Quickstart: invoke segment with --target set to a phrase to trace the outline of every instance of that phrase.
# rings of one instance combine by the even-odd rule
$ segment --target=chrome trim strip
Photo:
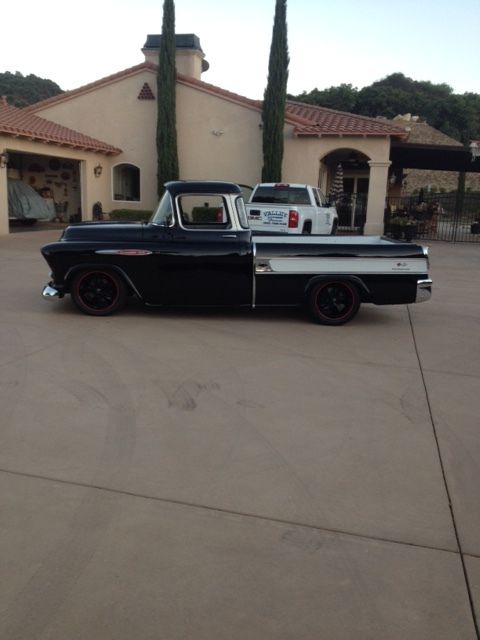
[[[426,301],[430,299],[432,294],[432,287],[433,281],[430,279],[426,279],[422,280],[417,280],[417,289],[415,301],[417,303]]]
[[[257,273],[275,273],[284,275],[291,274],[319,274],[340,273],[349,274],[356,273],[382,275],[393,274],[407,274],[420,276],[428,272],[425,257],[405,258],[393,257],[389,258],[371,257],[360,257],[356,258],[346,257],[300,256],[262,256],[261,248],[257,247],[257,251],[261,255],[256,258],[255,266]]]
[[[134,256],[142,256],[151,255],[153,252],[149,250],[139,249],[130,249],[126,248],[124,249],[97,250],[96,249],[95,254],[102,255],[113,255]]]
[[[258,259],[255,264],[255,272],[258,273],[268,273],[273,272],[269,259]]]

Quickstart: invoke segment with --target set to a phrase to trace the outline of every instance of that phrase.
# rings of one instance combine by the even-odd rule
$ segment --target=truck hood
[[[134,223],[96,222],[94,223],[81,223],[68,226],[62,234],[61,241],[86,241],[99,242],[134,241],[141,241],[143,238],[144,223]]]

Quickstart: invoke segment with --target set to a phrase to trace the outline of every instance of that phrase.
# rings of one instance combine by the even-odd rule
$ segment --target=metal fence
[[[407,238],[411,237],[454,242],[480,242],[480,192],[460,194],[455,192],[440,194],[408,195],[397,198],[387,198],[384,221],[385,225],[384,233],[391,236]]]

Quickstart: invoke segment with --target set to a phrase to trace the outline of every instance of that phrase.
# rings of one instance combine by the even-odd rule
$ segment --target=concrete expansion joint
[[[391,538],[365,534],[321,526],[269,516],[264,516],[252,513],[239,511],[197,503],[133,492],[121,489],[117,489],[96,484],[91,484],[36,474],[32,474],[15,470],[0,468],[0,473],[57,483],[69,486],[83,488],[133,498],[182,507],[242,518],[301,528],[320,533],[334,534],[352,538],[372,541],[442,552],[461,556],[461,552],[457,549],[453,549]],[[472,557],[477,557],[469,554]]]

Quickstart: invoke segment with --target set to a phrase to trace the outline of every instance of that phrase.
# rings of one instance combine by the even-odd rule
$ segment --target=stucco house
[[[140,64],[87,85],[21,109],[0,102],[0,233],[8,233],[7,179],[20,179],[39,189],[48,185],[56,202],[64,203],[67,214],[83,220],[92,219],[94,204],[101,203],[104,212],[122,208],[143,210],[152,209],[156,203],[156,120],[157,68],[159,35],[149,35],[142,50],[145,58]],[[205,82],[201,76],[209,69],[197,35],[176,35],[177,55],[177,124],[180,177],[184,179],[220,179],[250,185],[260,182],[262,163],[262,136],[261,101],[249,99]],[[283,181],[315,184],[328,192],[339,162],[343,164],[344,178],[351,191],[367,196],[365,233],[383,233],[383,218],[390,163],[391,139],[402,140],[407,136],[404,128],[394,123],[289,101],[286,108],[284,135]]]

